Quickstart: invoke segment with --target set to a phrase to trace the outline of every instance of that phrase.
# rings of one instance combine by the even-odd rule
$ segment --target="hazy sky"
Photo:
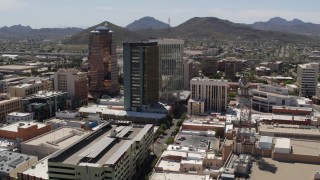
[[[306,21],[320,24],[320,0],[0,0],[0,27],[7,25],[8,26],[16,24],[29,25],[34,28],[48,27],[77,26],[91,26],[106,20],[121,26],[125,26],[135,20],[145,16],[152,16],[162,21],[167,22],[170,16],[172,26],[176,26],[193,17],[204,17],[211,16],[229,20],[238,23],[252,23],[258,21],[265,21],[273,17],[279,16],[289,20],[296,18]]]

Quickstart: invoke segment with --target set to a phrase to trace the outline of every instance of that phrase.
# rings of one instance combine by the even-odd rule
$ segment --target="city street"
[[[154,143],[154,152],[157,157],[160,157],[162,153],[162,150],[168,147],[167,146],[165,143],[165,141],[166,141],[169,136],[170,138],[172,131],[173,133],[176,127],[176,122],[180,119],[173,119],[173,124],[170,128],[165,131],[166,134],[161,138],[161,137],[157,139]],[[156,142],[159,140],[160,140],[160,142]]]

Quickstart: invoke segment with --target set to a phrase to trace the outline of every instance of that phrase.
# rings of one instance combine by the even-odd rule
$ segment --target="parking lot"
[[[176,145],[180,145],[186,147],[192,147],[196,148],[193,150],[200,149],[204,150],[208,149],[212,150],[220,148],[219,147],[219,142],[217,138],[213,137],[200,136],[192,135],[178,134],[174,144]],[[210,144],[210,148],[209,146]]]

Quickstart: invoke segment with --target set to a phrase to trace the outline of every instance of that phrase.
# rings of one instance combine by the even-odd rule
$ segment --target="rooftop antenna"
[[[171,31],[170,18],[168,18],[168,38],[171,38]]]

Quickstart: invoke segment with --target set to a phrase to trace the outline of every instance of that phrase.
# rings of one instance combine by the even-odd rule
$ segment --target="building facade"
[[[110,123],[106,123],[99,129],[68,147],[65,150],[57,152],[48,159],[48,165],[49,179],[86,179],[95,180],[108,179],[112,180],[123,179],[137,179],[138,173],[144,170],[143,167],[149,154],[149,150],[153,142],[153,125],[135,126],[131,126],[111,125]]]
[[[118,94],[119,90],[118,79],[118,71],[116,55],[116,48],[113,31],[111,31],[108,27],[104,26],[98,26],[95,30],[90,32],[89,39],[89,53],[88,58],[90,71],[89,69],[89,91],[93,97],[99,97],[103,95],[103,94],[114,95]]]
[[[236,65],[237,61],[234,59],[230,59],[230,58],[223,61],[225,61],[224,65],[225,63],[225,77],[231,79],[235,79],[236,73],[237,72],[236,69]]]
[[[173,94],[178,94],[175,96],[179,97],[179,93],[183,90],[183,59],[184,41],[176,39],[154,39],[149,42],[157,42],[159,46],[159,52],[160,56],[159,63],[159,75],[160,79],[159,84],[160,99],[167,101],[173,98]]]
[[[40,91],[36,94],[34,94],[22,99],[23,107],[25,112],[32,112],[35,120],[41,121],[54,117],[56,112],[59,111],[65,110],[66,104],[67,93],[65,92],[57,92],[53,91],[49,92],[45,91]]]
[[[142,106],[147,106],[151,104],[157,103],[159,100],[159,47],[156,43],[152,43],[124,43],[124,88],[125,86],[124,97],[125,95],[124,101],[125,109],[129,111],[141,111],[145,108]]]
[[[299,96],[308,97],[312,96],[316,94],[316,88],[318,83],[319,65],[318,63],[311,63],[307,64],[302,64],[298,65],[297,70],[297,82],[299,89]]]
[[[88,89],[87,84],[88,82],[87,77],[87,73],[83,72],[80,72],[76,69],[71,68],[69,69],[60,69],[55,73],[54,78],[54,87],[55,91],[58,91],[67,92],[68,99],[67,102],[67,108],[75,109],[88,104]]]
[[[226,110],[227,106],[227,91],[228,81],[224,80],[220,80],[204,78],[194,78],[190,81],[191,91],[191,98],[189,101],[195,100],[196,101],[200,99],[205,101],[205,112],[223,112]]]
[[[218,58],[214,56],[204,56],[201,62],[201,64],[202,74],[206,76],[212,76],[217,73],[217,66]]]
[[[33,114],[31,113],[27,113],[15,112],[11,112],[13,113],[9,113],[6,117],[6,123],[10,123],[9,124],[21,121],[33,121]]]
[[[25,141],[45,133],[51,131],[51,125],[49,124],[40,123],[36,122],[16,122],[18,123],[11,124],[7,126],[0,128],[0,136],[3,138],[14,140],[18,140],[20,142]]]
[[[35,93],[39,91],[46,90],[47,86],[46,84],[40,81],[35,81],[33,82],[25,83],[18,85],[14,86],[10,86],[9,89],[9,93],[10,91],[11,96],[24,98],[25,97]]]
[[[38,161],[37,157],[15,152],[7,151],[1,151],[0,154],[1,159],[2,159],[0,163],[1,168],[0,171],[0,175],[1,179],[18,179],[18,172],[19,172],[27,168],[32,167],[30,166]]]
[[[255,110],[263,112],[272,112],[272,106],[286,106],[305,107],[310,107],[311,105],[311,100],[310,100],[296,96],[292,96],[288,95],[288,90],[287,88],[279,87],[271,86],[273,85],[260,84],[257,89],[252,89],[251,92],[253,96],[252,99],[252,108]]]
[[[0,93],[0,122],[4,122],[7,115],[8,114],[14,112],[19,112],[23,109],[22,108],[21,98],[17,97],[11,97],[10,94],[6,93],[2,93],[1,95]]]

